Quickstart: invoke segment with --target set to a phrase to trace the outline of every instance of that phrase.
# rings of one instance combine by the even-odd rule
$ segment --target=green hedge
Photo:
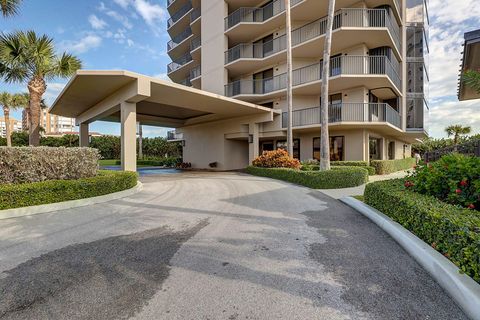
[[[370,176],[376,174],[376,172],[375,168],[368,165],[368,162],[364,161],[331,161],[331,166],[334,167],[346,167],[344,166],[353,167],[359,167],[363,168],[367,170]],[[313,164],[303,164],[301,170],[304,171],[318,171],[319,169],[319,165]]]
[[[153,160],[137,160],[137,166],[161,166],[174,167],[179,163],[181,162],[181,158],[175,157],[168,157],[166,158],[161,158]],[[116,159],[115,164],[117,165],[121,165],[121,161]]]
[[[368,181],[368,172],[366,169],[357,167],[332,167],[332,170],[320,172],[321,171],[303,171],[291,169],[277,168],[262,168],[250,166],[251,167],[247,167],[246,172],[253,175],[272,178],[289,182],[317,189],[332,189],[354,187],[364,184]]]
[[[365,195],[365,202],[390,217],[447,257],[465,273],[480,283],[480,215],[476,211],[464,209],[443,202],[433,197],[416,193],[405,189],[403,179],[394,180],[371,183],[366,186]]]
[[[54,180],[39,182],[19,184],[6,184],[0,186],[0,210],[46,204],[93,197],[116,192],[132,188],[137,184],[137,174],[133,172],[127,172],[99,171],[98,175],[94,177],[75,180]]]
[[[405,158],[407,159],[387,160],[372,160],[370,163],[371,166],[375,168],[376,174],[383,175],[392,173],[413,168],[417,161],[413,158]]]

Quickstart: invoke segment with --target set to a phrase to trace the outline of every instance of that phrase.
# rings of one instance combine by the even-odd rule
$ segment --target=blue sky
[[[40,33],[45,33],[53,37],[59,50],[66,50],[79,56],[83,60],[83,69],[125,69],[165,79],[166,66],[170,61],[166,53],[166,44],[169,38],[165,30],[168,17],[166,9],[166,0],[106,0],[102,1],[90,0],[76,1],[60,0],[24,0],[20,15],[9,19],[0,19],[0,30],[7,32],[18,29],[33,29]],[[480,100],[459,103],[456,97],[458,74],[464,32],[480,28],[480,7],[477,0],[430,0],[430,117],[429,126],[431,135],[435,137],[445,137],[443,130],[449,124],[460,123],[472,126],[475,133],[480,133]],[[45,98],[51,104],[66,82],[65,78],[50,82]],[[104,133],[119,134],[119,124],[97,122],[92,125],[92,130]],[[165,129],[145,126],[144,133],[149,136],[165,135]],[[16,85],[9,85],[6,89],[14,91],[24,91],[23,87]],[[20,114],[16,112],[13,117],[20,118]]]

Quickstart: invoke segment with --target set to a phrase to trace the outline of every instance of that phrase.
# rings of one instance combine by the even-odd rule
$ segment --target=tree
[[[335,0],[329,0],[327,24],[323,60],[323,68],[322,81],[320,114],[321,122],[320,156],[320,170],[330,170],[330,154],[329,123],[328,107],[329,105],[329,85],[330,65],[330,61],[332,37],[332,33],[335,7]]]
[[[20,107],[24,107],[28,102],[24,99],[24,95],[20,94],[11,94],[7,92],[2,92],[4,93],[0,93],[0,105],[2,105],[4,116],[5,125],[6,133],[6,144],[9,148],[12,146],[11,136],[12,132],[12,128],[10,126],[10,112],[12,109],[16,109]]]
[[[462,80],[466,85],[470,87],[477,92],[480,93],[480,71],[467,70],[463,73],[462,78]]]
[[[6,17],[12,16],[18,14],[20,3],[21,5],[22,0],[0,0],[0,9],[2,13],[3,16]]]
[[[291,23],[290,4],[290,0],[285,0],[286,16],[286,37],[287,59],[287,121],[288,119],[287,128],[287,149],[288,153],[292,158],[293,154],[293,108],[292,85],[292,58],[291,35]]]
[[[453,139],[454,145],[457,145],[460,137],[463,135],[467,135],[467,134],[471,133],[471,127],[469,126],[455,125],[451,125],[446,128],[445,131],[447,133],[448,137],[452,136],[454,137]]]
[[[17,31],[12,33],[0,35],[0,62],[1,60],[0,72],[5,81],[10,83],[15,82],[22,83],[26,83],[29,93],[29,110],[30,114],[29,121],[30,133],[29,140],[29,144],[35,146],[39,146],[40,136],[40,131],[41,103],[43,95],[47,88],[46,82],[55,78],[64,78],[72,76],[77,70],[81,68],[81,61],[76,57],[71,54],[65,52],[60,55],[56,55],[54,44],[52,39],[46,35],[39,36],[33,31]]]

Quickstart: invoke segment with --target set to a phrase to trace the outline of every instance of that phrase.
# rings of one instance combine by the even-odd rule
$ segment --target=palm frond
[[[56,57],[54,62],[52,65],[51,73],[47,76],[58,77],[69,77],[75,74],[78,69],[81,69],[82,65],[81,61],[76,56],[64,52],[62,55]]]
[[[20,3],[21,5],[22,0],[0,0],[0,9],[2,13],[3,16],[6,17],[12,16],[18,14]]]
[[[462,78],[462,80],[466,85],[470,87],[477,92],[480,93],[480,72],[471,70],[467,70],[463,73]]]

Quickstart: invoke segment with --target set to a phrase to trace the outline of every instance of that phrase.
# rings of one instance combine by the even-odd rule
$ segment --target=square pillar
[[[251,165],[253,160],[259,156],[259,124],[255,123],[251,123],[250,125],[249,123],[249,142],[248,140],[249,146],[249,165]]]
[[[136,110],[136,103],[122,102],[120,106],[121,116],[121,166],[123,171],[136,171],[136,133],[137,129]]]
[[[81,123],[79,126],[79,146],[82,147],[88,147],[89,145],[89,127],[88,123]]]

